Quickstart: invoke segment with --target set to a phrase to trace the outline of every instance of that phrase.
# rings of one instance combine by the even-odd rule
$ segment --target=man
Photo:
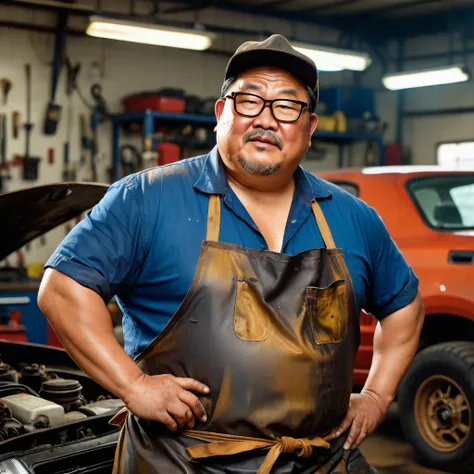
[[[318,72],[312,60],[294,50],[282,35],[274,35],[262,42],[245,42],[228,62],[221,97],[216,103],[217,145],[209,154],[132,175],[112,185],[106,196],[63,242],[48,262],[38,302],[70,355],[96,381],[125,401],[127,410],[110,422],[123,425],[115,463],[115,472],[172,473],[359,473],[374,473],[357,448],[363,439],[379,425],[395,395],[396,389],[417,349],[423,314],[417,279],[403,258],[374,210],[344,191],[308,173],[299,166],[319,120],[314,113],[318,92]],[[381,321],[375,335],[373,365],[366,384],[361,394],[351,395],[354,362],[359,340],[359,313],[363,307]],[[116,342],[105,303],[116,294],[124,315],[125,351]]]

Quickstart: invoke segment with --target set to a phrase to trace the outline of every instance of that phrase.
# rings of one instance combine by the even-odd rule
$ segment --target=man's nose
[[[264,129],[271,129],[276,130],[278,127],[278,123],[274,117],[271,110],[270,104],[265,104],[265,106],[261,113],[255,118],[253,123],[255,127],[260,127]]]

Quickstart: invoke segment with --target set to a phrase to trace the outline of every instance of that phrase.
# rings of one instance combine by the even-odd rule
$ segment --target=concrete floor
[[[445,471],[432,470],[419,465],[414,458],[412,447],[404,438],[399,421],[396,403],[390,410],[386,419],[375,433],[368,437],[361,445],[361,450],[372,466],[377,469],[378,474],[446,474]]]

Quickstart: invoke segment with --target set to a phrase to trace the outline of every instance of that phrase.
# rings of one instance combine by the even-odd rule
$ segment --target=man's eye
[[[278,109],[286,111],[295,110],[298,108],[295,105],[291,104],[278,104],[277,107]]]

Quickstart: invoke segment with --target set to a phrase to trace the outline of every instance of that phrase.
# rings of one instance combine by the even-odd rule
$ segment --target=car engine
[[[109,394],[98,394],[97,386],[92,384],[88,387],[83,387],[81,381],[87,380],[83,374],[79,373],[73,378],[74,370],[68,369],[51,370],[37,363],[21,363],[16,368],[0,360],[0,443],[25,434],[56,427],[75,421],[85,420],[91,417],[104,414],[108,412],[112,414],[124,406],[123,402]],[[77,440],[94,434],[86,424],[73,432]],[[66,438],[59,441],[63,443],[75,440]],[[35,445],[35,437],[30,441]],[[66,436],[71,436],[66,429]]]

